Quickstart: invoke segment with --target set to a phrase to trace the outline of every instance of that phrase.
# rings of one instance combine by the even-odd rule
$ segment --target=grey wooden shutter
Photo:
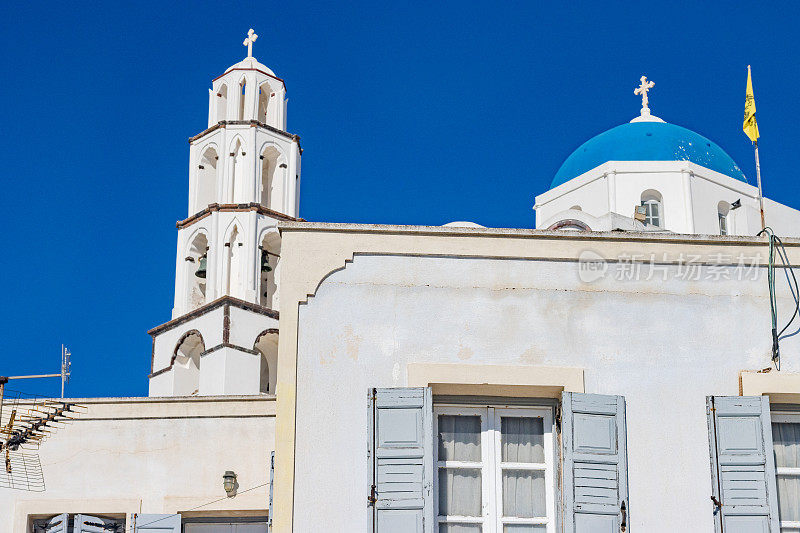
[[[707,397],[707,406],[712,473],[712,491],[715,507],[715,526],[717,532],[734,533],[779,533],[779,526],[776,481],[769,404],[769,399],[765,396],[748,397],[726,396]]]
[[[270,457],[270,469],[269,476],[270,480],[269,491],[268,520],[267,524],[268,526],[268,531],[271,531],[273,522],[273,502],[274,480],[275,458],[275,453],[276,452],[272,451]]]
[[[181,514],[135,514],[131,516],[132,529],[133,533],[181,533]]]
[[[562,396],[562,414],[564,529],[565,533],[617,533],[628,530],[628,497],[625,404],[625,397],[565,392]]]
[[[434,533],[432,490],[433,485],[432,422],[432,398],[430,388],[393,388],[389,389],[371,389],[369,393],[369,425],[370,485],[367,497],[371,512],[371,532],[376,533]]]
[[[44,529],[45,533],[67,533],[68,529],[68,514],[65,513],[54,517],[48,522]]]
[[[73,533],[112,533],[116,532],[123,533],[125,528],[121,520],[103,518],[80,514],[76,514],[73,520]]]

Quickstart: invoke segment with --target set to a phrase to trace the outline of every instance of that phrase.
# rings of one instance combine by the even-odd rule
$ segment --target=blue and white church
[[[754,179],[748,179],[733,159],[715,142],[686,128],[666,122],[650,112],[647,92],[655,85],[644,77],[636,91],[643,99],[640,115],[626,123],[599,134],[579,146],[563,163],[552,180],[550,189],[536,197],[536,229],[568,229],[598,231],[625,230],[717,235],[755,235],[761,228],[759,193]],[[766,224],[782,235],[800,235],[800,211],[766,198],[764,204]]]
[[[248,55],[210,82],[207,127],[189,140],[188,207],[177,226],[174,298],[168,320],[150,330],[153,348],[140,355],[150,365],[148,397],[70,399],[86,410],[35,450],[0,440],[8,461],[0,463],[0,533],[674,533],[798,533],[800,526],[800,289],[791,274],[800,266],[800,211],[764,198],[766,221],[782,239],[781,255],[774,254],[777,241],[761,234],[759,191],[723,149],[706,137],[651,115],[648,94],[654,83],[640,79],[641,115],[585,142],[566,159],[547,190],[535,198],[536,228],[488,228],[465,222],[436,226],[310,222],[300,218],[300,141],[288,128],[285,82],[251,54],[256,35],[251,29],[244,42]],[[0,438],[10,433],[16,411],[0,411]]]

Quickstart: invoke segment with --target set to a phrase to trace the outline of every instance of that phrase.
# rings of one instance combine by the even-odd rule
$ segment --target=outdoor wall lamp
[[[228,497],[232,497],[236,495],[237,475],[232,471],[226,471],[223,476],[223,483],[224,489]]]

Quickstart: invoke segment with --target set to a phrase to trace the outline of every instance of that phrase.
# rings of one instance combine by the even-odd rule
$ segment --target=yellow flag
[[[752,142],[756,142],[759,137],[759,132],[755,116],[756,110],[751,75],[750,67],[748,64],[748,71],[745,108],[743,126],[744,133],[749,137]]]

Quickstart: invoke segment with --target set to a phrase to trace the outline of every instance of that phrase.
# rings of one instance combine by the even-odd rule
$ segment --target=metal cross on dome
[[[253,57],[252,54],[252,49],[253,43],[257,40],[258,36],[252,28],[248,30],[247,36],[243,42],[243,46],[247,46],[248,50],[248,54],[247,57],[249,58]]]
[[[640,79],[641,85],[634,90],[634,95],[642,95],[642,105],[641,116],[650,115],[650,109],[648,105],[649,101],[647,92],[654,87],[655,83],[651,81],[647,81],[647,77],[643,75]]]

